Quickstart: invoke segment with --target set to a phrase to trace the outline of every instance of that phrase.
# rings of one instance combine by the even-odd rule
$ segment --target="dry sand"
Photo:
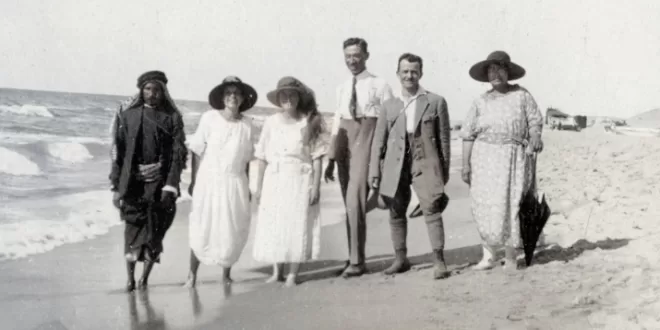
[[[424,255],[430,248],[422,219],[411,220],[409,238],[411,252],[417,265],[413,271],[392,278],[375,273],[346,281],[334,276],[346,255],[346,239],[336,184],[323,186],[324,211],[323,262],[306,265],[303,285],[291,289],[261,284],[270,268],[251,260],[251,241],[233,273],[237,282],[230,287],[221,286],[217,267],[201,267],[199,289],[190,291],[180,287],[187,273],[187,203],[180,204],[179,217],[168,235],[163,263],[155,269],[148,294],[129,295],[120,291],[125,281],[122,260],[121,227],[98,239],[58,248],[48,253],[18,260],[0,263],[0,292],[0,318],[7,329],[333,329],[660,329],[659,215],[660,207],[653,204],[660,196],[660,143],[659,139],[610,135],[597,129],[588,129],[579,133],[564,131],[545,133],[546,150],[539,157],[540,188],[546,192],[554,212],[546,229],[548,247],[539,253],[532,267],[507,275],[499,268],[484,272],[473,271],[467,266],[480,258],[479,239],[470,217],[466,187],[455,172],[447,189],[452,200],[445,214],[447,238],[447,257],[453,271],[453,277],[442,281],[433,281]],[[369,215],[367,253],[371,256],[370,269],[377,271],[386,266],[391,253],[386,212],[376,211]],[[459,143],[455,142],[454,163],[460,166]]]

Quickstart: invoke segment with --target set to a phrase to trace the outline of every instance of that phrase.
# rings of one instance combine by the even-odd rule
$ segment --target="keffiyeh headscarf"
[[[166,85],[168,80],[164,72],[158,71],[148,71],[139,76],[137,80],[137,86],[140,91],[120,104],[113,118],[110,128],[110,135],[112,143],[111,152],[111,159],[116,160],[116,149],[115,140],[118,128],[121,124],[121,118],[120,114],[125,110],[144,105],[144,101],[142,95],[142,91],[145,85],[150,82],[159,84],[163,92],[163,98],[166,104],[165,106],[178,114],[182,121],[183,116],[171,97]],[[185,156],[183,156],[184,168],[187,158],[187,151]]]

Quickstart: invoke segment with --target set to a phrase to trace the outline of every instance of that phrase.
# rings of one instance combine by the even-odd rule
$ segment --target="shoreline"
[[[439,329],[627,329],[660,328],[657,313],[660,309],[660,285],[656,275],[660,270],[660,225],[657,221],[660,209],[656,202],[660,194],[660,140],[610,135],[594,129],[580,132],[545,132],[546,149],[539,158],[539,186],[547,195],[553,213],[544,230],[548,247],[538,251],[531,267],[511,273],[504,273],[500,267],[480,273],[468,267],[481,257],[480,239],[470,214],[467,187],[454,170],[447,188],[451,200],[445,214],[446,258],[454,276],[442,281],[432,281],[427,255],[429,244],[423,219],[409,219],[409,253],[415,265],[412,271],[394,276],[384,276],[378,272],[390,264],[392,253],[387,212],[372,210],[367,219],[367,253],[371,273],[358,278],[345,280],[336,276],[347,256],[346,235],[337,182],[322,185],[323,224],[321,260],[305,264],[300,279],[305,281],[296,288],[286,289],[278,284],[263,284],[272,267],[251,259],[253,230],[240,260],[234,267],[235,284],[226,287],[220,283],[220,267],[201,266],[197,290],[182,289],[188,270],[187,201],[179,204],[178,216],[166,237],[162,264],[155,267],[147,292],[124,293],[125,276],[121,227],[113,227],[108,234],[79,243],[64,245],[46,253],[0,263],[0,290],[5,293],[0,299],[0,316],[10,328],[23,329],[129,329],[282,329],[374,329]],[[453,151],[452,164],[460,166],[460,152]]]

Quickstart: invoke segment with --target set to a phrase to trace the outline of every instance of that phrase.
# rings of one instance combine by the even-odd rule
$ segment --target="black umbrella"
[[[550,208],[546,201],[544,193],[539,200],[539,196],[536,189],[536,180],[535,176],[536,168],[536,157],[532,157],[532,186],[526,194],[522,198],[519,211],[519,215],[521,235],[525,256],[526,265],[530,266],[538,240],[549,217],[551,212]]]

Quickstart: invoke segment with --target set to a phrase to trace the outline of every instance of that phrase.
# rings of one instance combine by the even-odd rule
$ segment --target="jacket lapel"
[[[429,103],[426,95],[421,95],[417,98],[416,102],[415,117],[415,132],[416,130],[419,125],[424,113],[427,109],[429,105]]]

